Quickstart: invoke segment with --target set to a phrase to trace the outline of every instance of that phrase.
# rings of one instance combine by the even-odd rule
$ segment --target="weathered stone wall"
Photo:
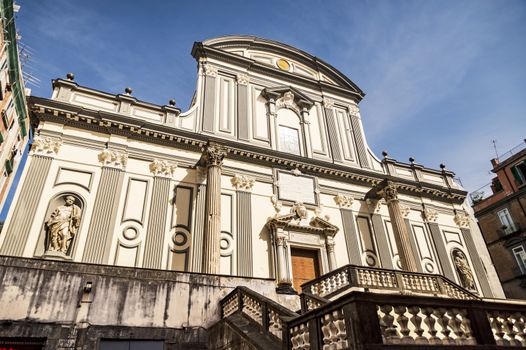
[[[203,334],[188,330],[208,328],[219,319],[220,313],[218,301],[237,286],[246,286],[277,301],[274,280],[199,274],[64,262],[0,256],[0,337],[22,336],[33,337],[47,337],[54,334],[64,345],[73,341],[93,345],[100,338],[115,338],[133,339],[143,328],[148,339],[166,339],[156,333],[171,331],[165,335],[170,338],[184,337],[195,343]],[[91,282],[91,290],[84,289]],[[56,348],[68,348],[56,345]],[[93,331],[98,327],[101,331]]]

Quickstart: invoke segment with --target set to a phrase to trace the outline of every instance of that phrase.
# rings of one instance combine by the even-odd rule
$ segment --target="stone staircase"
[[[238,287],[220,301],[221,320],[209,331],[209,349],[281,349],[304,350],[355,349],[368,350],[391,349],[468,349],[507,349],[511,347],[526,347],[526,303],[520,303],[483,301],[479,297],[441,276],[348,265],[302,285],[302,310],[296,313],[245,287]]]

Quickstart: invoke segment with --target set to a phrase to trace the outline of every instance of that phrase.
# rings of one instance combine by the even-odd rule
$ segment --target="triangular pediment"
[[[323,234],[327,236],[334,236],[338,232],[339,228],[326,220],[318,216],[313,217],[310,221],[306,216],[300,216],[296,210],[295,212],[288,214],[276,216],[269,219],[267,223],[268,226],[275,229],[278,228],[285,230]]]
[[[265,88],[262,92],[263,96],[268,99],[272,98],[272,99],[276,100],[283,97],[288,95],[293,97],[294,103],[301,108],[305,108],[310,109],[314,105],[314,101],[313,101],[299,90],[293,87],[289,86],[277,86],[279,87]]]

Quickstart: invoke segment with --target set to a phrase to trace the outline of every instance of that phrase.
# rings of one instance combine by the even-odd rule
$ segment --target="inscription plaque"
[[[303,176],[297,176],[290,174],[280,172],[278,176],[279,180],[279,199],[312,204],[316,204],[315,187],[316,187],[314,178]]]

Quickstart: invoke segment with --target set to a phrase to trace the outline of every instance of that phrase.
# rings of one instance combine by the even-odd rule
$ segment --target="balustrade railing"
[[[497,303],[478,300],[462,300],[424,296],[383,294],[354,291],[287,321],[286,343],[284,349],[325,349],[361,349],[365,350],[392,349],[406,349],[409,344],[423,349],[436,348],[459,349],[468,345],[470,349],[502,349],[510,347],[526,347],[526,304]],[[415,283],[428,283],[421,281]]]
[[[404,271],[373,268],[351,265],[347,265],[308,282],[302,285],[302,289],[303,293],[327,299],[338,295],[348,289],[354,287],[363,288],[367,290],[371,289],[400,291],[402,294],[408,292],[466,300],[479,299],[475,294],[459,286],[443,276],[439,275],[409,272]]]
[[[222,317],[223,319],[237,312],[249,318],[257,324],[261,333],[274,337],[279,341],[282,340],[284,328],[283,317],[295,317],[299,315],[293,312],[270,299],[245,287],[238,287],[220,301]]]

